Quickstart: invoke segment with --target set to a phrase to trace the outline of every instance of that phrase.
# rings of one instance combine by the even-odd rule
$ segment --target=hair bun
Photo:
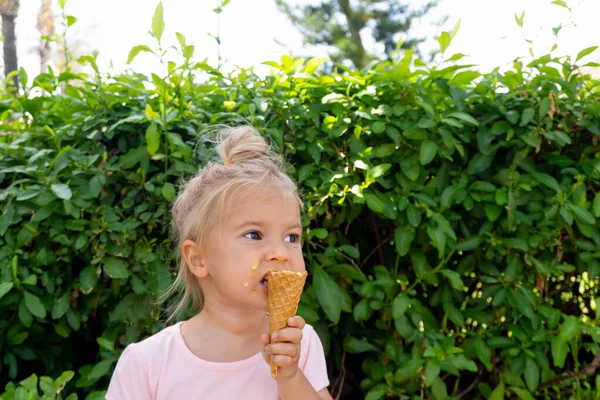
[[[228,128],[220,132],[218,140],[217,151],[222,160],[229,165],[233,165],[247,162],[255,160],[264,160],[275,161],[272,156],[270,147],[266,140],[258,133],[256,129],[250,126]]]

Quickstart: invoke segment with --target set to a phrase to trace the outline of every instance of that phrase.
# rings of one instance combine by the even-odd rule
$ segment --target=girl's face
[[[221,218],[207,242],[208,246],[202,258],[208,272],[208,279],[199,279],[207,301],[211,295],[222,304],[228,304],[245,308],[265,310],[267,306],[268,283],[265,279],[268,270],[287,270],[295,272],[305,272],[305,265],[301,248],[301,239],[302,231],[299,206],[294,195],[273,187],[249,189],[225,203]]]

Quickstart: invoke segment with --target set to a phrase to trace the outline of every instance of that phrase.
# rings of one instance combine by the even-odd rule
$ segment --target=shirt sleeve
[[[308,337],[306,348],[306,357],[304,365],[301,368],[306,378],[317,392],[330,386],[327,372],[326,361],[323,346],[319,337],[312,327],[307,331]]]
[[[150,400],[154,398],[150,390],[149,377],[148,370],[137,351],[135,344],[129,344],[121,355],[111,379],[105,400]]]

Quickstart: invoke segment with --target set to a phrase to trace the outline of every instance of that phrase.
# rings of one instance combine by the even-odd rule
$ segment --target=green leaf
[[[551,340],[551,350],[553,361],[554,366],[561,368],[563,368],[565,363],[568,350],[568,344],[564,341],[557,337],[553,337]]]
[[[77,22],[77,18],[73,16],[66,16],[65,18],[67,21],[67,26],[69,27],[73,25]]]
[[[552,4],[559,5],[557,6],[563,7],[569,9],[568,5],[567,4],[564,0],[556,0],[552,1]]]
[[[537,272],[544,275],[550,273],[550,270],[546,264],[546,262],[541,261],[536,258],[532,256],[531,255],[531,260]]]
[[[507,348],[512,347],[515,343],[516,342],[512,339],[507,337],[500,336],[496,336],[498,337],[493,337],[487,340],[487,344],[491,347],[496,348]]]
[[[72,192],[68,185],[64,184],[51,184],[51,189],[58,198],[66,200],[70,200],[72,197]]]
[[[452,365],[461,370],[465,370],[473,372],[477,372],[478,370],[476,363],[472,360],[466,358],[463,354],[458,354],[460,355],[456,355],[449,360]]]
[[[481,336],[477,336],[475,340],[475,351],[479,359],[484,365],[488,371],[492,371],[493,366],[491,362],[491,350],[482,338]]]
[[[132,48],[129,53],[127,61],[127,65],[131,63],[136,56],[141,52],[148,52],[153,53],[151,49],[148,46],[144,45],[137,45]]]
[[[583,207],[571,204],[567,204],[567,206],[566,207],[574,213],[576,218],[580,221],[586,224],[595,225],[595,219],[593,215],[587,210]]]
[[[589,264],[588,269],[589,278],[593,281],[594,280],[598,277],[600,276],[600,262],[598,261],[594,261]],[[598,304],[597,309],[598,311],[600,309],[600,305],[599,306]]]
[[[525,389],[517,387],[510,387],[510,389],[518,395],[521,400],[535,400],[535,399],[531,394],[530,392]]]
[[[381,164],[374,167],[369,170],[369,173],[372,178],[375,179],[381,176],[382,176],[391,168],[392,164],[386,163],[385,164]]]
[[[404,294],[399,294],[394,300],[392,306],[392,311],[394,319],[397,319],[403,316],[408,308],[410,304],[410,300],[407,295],[403,293]]]
[[[105,359],[96,364],[92,369],[87,376],[87,379],[92,380],[98,379],[108,375],[112,366],[114,361],[110,359]]]
[[[493,222],[497,220],[502,213],[503,209],[503,208],[495,204],[489,203],[485,203],[484,209],[487,217],[490,222]]]
[[[448,398],[446,383],[438,376],[439,377],[435,377],[432,386],[432,391],[435,400],[447,400]]]
[[[387,392],[387,389],[379,388],[377,389],[373,389],[369,391],[365,398],[365,400],[378,400],[385,396]]]
[[[600,218],[600,192],[596,193],[593,203],[592,209],[595,217],[598,218]]]
[[[55,303],[52,310],[52,318],[55,320],[59,319],[67,312],[70,307],[69,300],[70,298],[69,293],[66,293],[58,299]]]
[[[163,10],[164,12],[162,1],[160,1],[157,6],[154,13],[152,20],[152,32],[159,42],[161,41],[161,38],[165,28],[165,25],[163,15]]]
[[[148,152],[152,157],[159,148],[160,144],[160,134],[155,123],[151,123],[148,127],[146,131],[146,139]]]
[[[54,386],[55,392],[60,392],[65,387],[67,383],[71,381],[75,374],[73,371],[66,371],[62,373],[60,377],[56,379]],[[69,398],[65,399],[69,400]]]
[[[429,360],[427,363],[424,374],[426,387],[428,387],[432,385],[436,377],[438,377],[440,372],[440,365],[438,361],[436,360]]]
[[[25,305],[30,312],[35,316],[42,319],[46,318],[46,310],[39,297],[26,291],[23,291],[24,297],[24,301]]]
[[[448,116],[458,119],[475,126],[479,126],[479,122],[474,118],[470,115],[462,112],[454,112],[450,114]]]
[[[464,318],[461,312],[453,305],[451,300],[448,300],[443,302],[443,308],[444,312],[448,317],[450,321],[459,326],[464,326]]]
[[[457,290],[462,291],[464,287],[464,284],[461,278],[459,273],[446,269],[441,269],[440,271],[443,275],[447,277],[452,287]]]
[[[540,103],[539,108],[538,117],[540,120],[544,118],[547,114],[550,109],[551,105],[551,101],[549,97],[545,97]]]
[[[316,237],[321,240],[325,239],[328,235],[328,231],[326,229],[322,228],[319,228],[312,231],[312,235]]]
[[[561,207],[559,212],[560,214],[567,223],[568,225],[572,225],[573,223],[573,213],[568,210],[567,208],[563,207]]]
[[[569,316],[565,318],[565,322],[562,325],[559,332],[558,337],[562,342],[567,342],[571,341],[574,337],[579,335],[581,331],[580,323],[578,318],[574,316]]]
[[[170,183],[166,183],[162,188],[162,194],[164,199],[170,202],[171,202],[175,199],[176,195],[175,187]]]
[[[504,382],[500,382],[500,383],[494,390],[491,394],[488,400],[504,400],[505,396],[505,387]]]
[[[408,206],[406,211],[409,224],[414,227],[418,227],[421,223],[421,213],[417,207],[413,204],[411,202]]]
[[[451,38],[454,38],[458,32],[460,28],[461,24],[461,19],[459,19],[450,33]]]
[[[356,322],[366,321],[369,317],[370,312],[367,299],[363,299],[357,303],[353,310],[353,316]]]
[[[534,172],[532,174],[536,180],[549,188],[553,189],[557,192],[561,192],[561,188],[559,184],[554,177],[551,176],[547,174]]]
[[[426,165],[430,163],[434,159],[436,155],[438,150],[438,145],[434,142],[429,140],[425,140],[421,145],[420,150],[420,162],[422,165]]]
[[[337,324],[340,318],[342,301],[342,295],[336,282],[319,266],[314,266],[313,284],[317,298],[327,316],[333,323]]]
[[[535,112],[533,108],[528,107],[524,109],[522,114],[521,117],[521,121],[520,126],[525,126],[529,124],[533,119],[535,114]]]
[[[522,28],[523,27],[523,23],[525,14],[525,11],[522,11],[521,15],[519,17],[515,12],[515,20],[518,26]],[[504,393],[504,388],[503,391]]]
[[[480,72],[474,71],[463,71],[458,73],[451,79],[450,83],[453,85],[459,86],[466,85],[470,83],[475,79],[481,76]]]
[[[375,212],[379,213],[383,213],[385,210],[385,205],[382,200],[380,200],[378,196],[374,194],[370,193],[364,193],[364,194],[366,201],[368,207]]]
[[[355,247],[351,245],[341,245],[340,248],[341,251],[353,258],[357,259],[360,255],[359,250]]]
[[[438,42],[440,45],[441,53],[443,54],[451,43],[452,39],[451,35],[447,32],[443,32],[438,38]]]
[[[123,279],[129,277],[129,271],[124,261],[118,258],[111,257],[104,259],[104,271],[110,278],[115,279]]]
[[[591,46],[579,52],[576,58],[576,62],[595,51],[595,50],[599,48],[599,46]]]
[[[420,174],[420,166],[418,158],[410,157],[411,158],[406,158],[400,161],[400,166],[402,171],[410,180],[415,181],[417,180]]]
[[[96,272],[96,267],[92,266],[88,266],[82,270],[79,277],[80,283],[80,287],[81,291],[85,294],[89,294],[93,289],[96,285],[98,281],[98,276]]]
[[[396,250],[400,256],[404,256],[409,253],[411,243],[412,243],[415,237],[415,232],[411,229],[407,227],[398,229],[395,233],[395,239],[394,237],[395,242]]]
[[[101,347],[113,353],[115,352],[114,345],[113,343],[105,338],[101,337],[98,337],[96,340],[100,347]]]
[[[381,158],[387,157],[391,155],[396,151],[397,147],[395,144],[384,144],[380,146],[379,146],[375,152],[376,156],[376,157]]]
[[[540,377],[540,371],[536,361],[529,357],[526,358],[525,374],[525,379],[528,389],[533,393],[537,387],[539,383]]]
[[[11,282],[2,282],[4,283],[0,283],[0,299],[6,294],[13,288],[13,283]]]
[[[347,337],[344,341],[344,349],[349,353],[360,353],[370,351],[379,352],[379,349],[373,345],[363,340],[358,339],[353,337]]]
[[[94,198],[96,198],[100,195],[102,185],[99,177],[97,176],[93,176],[90,181],[88,186],[90,195]]]
[[[472,237],[467,239],[461,242],[456,245],[455,249],[459,251],[471,251],[479,247],[482,241],[482,238],[478,236],[474,236]]]
[[[381,133],[385,131],[385,122],[381,121],[377,121],[372,125],[372,129],[373,133]]]
[[[176,36],[181,47],[184,48],[186,45],[186,40],[184,35],[179,32],[176,32]]]
[[[470,175],[474,175],[483,172],[489,168],[492,164],[493,160],[492,156],[485,155],[481,153],[477,153],[471,160],[468,167],[467,172]]]
[[[327,57],[314,57],[309,60],[306,65],[302,71],[302,72],[310,74],[313,74],[321,64],[329,60],[329,58]]]

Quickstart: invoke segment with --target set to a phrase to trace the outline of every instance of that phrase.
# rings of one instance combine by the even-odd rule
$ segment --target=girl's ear
[[[202,253],[200,248],[194,241],[190,240],[186,240],[182,245],[182,254],[185,260],[188,267],[192,273],[194,275],[199,278],[205,278],[208,274],[208,270],[206,266],[203,261]]]

